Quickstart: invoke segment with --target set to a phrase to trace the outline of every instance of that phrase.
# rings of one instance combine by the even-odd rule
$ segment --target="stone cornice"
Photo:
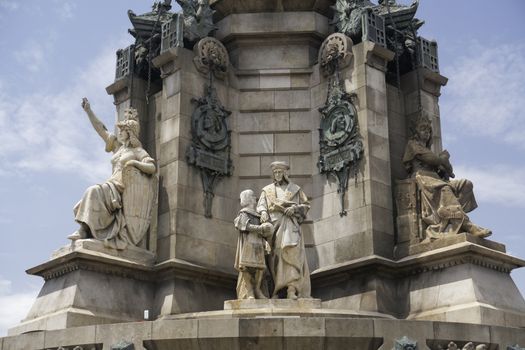
[[[401,84],[404,90],[408,92],[415,91],[420,87],[420,89],[434,96],[439,97],[441,93],[441,87],[446,85],[449,79],[439,74],[439,73],[434,72],[427,68],[418,68],[418,69],[407,73],[401,77]]]
[[[281,39],[285,35],[285,41],[290,41],[293,37],[302,38],[313,37],[320,41],[324,39],[329,33],[328,19],[320,14],[313,12],[276,12],[272,13],[258,14],[254,13],[232,14],[217,23],[218,29],[215,35],[216,38],[226,44],[232,41],[244,40],[248,40],[253,43],[257,39]]]
[[[468,242],[463,242],[446,247],[406,257],[397,261],[374,255],[324,267],[311,272],[311,277],[313,284],[337,283],[359,274],[373,273],[390,278],[398,278],[433,271],[438,271],[462,264],[471,264],[494,270],[499,272],[508,273],[516,268],[525,266],[525,261],[498,251]],[[175,278],[191,280],[230,288],[235,285],[236,275],[233,273],[195,264],[179,259],[173,259],[151,266],[104,254],[82,250],[69,253],[27,270],[28,274],[40,276],[47,280],[53,279],[78,270],[91,271],[121,277],[146,281],[154,283]]]
[[[331,11],[330,7],[334,3],[329,0],[263,0],[211,0],[209,5],[216,10],[214,18],[217,21],[231,14],[246,13],[274,12],[303,11],[315,11],[329,17]]]
[[[46,280],[54,279],[78,270],[91,271],[108,275],[139,280],[150,282],[159,282],[173,278],[187,279],[194,281],[198,281],[209,284],[223,286],[234,288],[237,276],[232,273],[217,270],[178,259],[171,259],[152,266],[145,264],[136,263],[132,261],[95,252],[84,251],[74,251],[27,270],[28,274],[40,276]]]
[[[43,277],[45,281],[59,277],[74,271],[81,270],[92,271],[120,277],[129,278],[148,281],[152,280],[152,275],[153,267],[142,264],[135,263],[129,260],[98,253],[91,253],[84,251],[74,251],[27,270],[26,273]]]
[[[316,270],[311,273],[312,284],[328,284],[340,282],[359,274],[373,273],[390,278],[398,278],[433,271],[438,271],[458,265],[471,264],[494,270],[500,272],[507,273],[516,268],[525,266],[525,261],[498,251],[468,242],[464,242],[450,246],[410,256],[396,261],[375,255],[325,267]]]

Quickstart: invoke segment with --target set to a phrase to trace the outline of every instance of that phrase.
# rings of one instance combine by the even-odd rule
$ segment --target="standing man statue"
[[[300,227],[310,207],[307,197],[299,186],[289,181],[287,174],[289,167],[287,163],[280,161],[276,161],[271,164],[273,176],[273,183],[263,188],[257,206],[257,210],[261,215],[261,223],[269,222],[273,225],[272,250],[269,267],[274,281],[274,290],[271,298],[277,298],[280,291],[286,288],[288,299],[310,298],[311,289],[309,268],[307,264],[304,240]]]

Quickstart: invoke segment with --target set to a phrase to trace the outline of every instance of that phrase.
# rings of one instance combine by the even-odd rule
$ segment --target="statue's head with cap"
[[[270,164],[270,166],[272,170],[273,178],[274,182],[280,184],[284,182],[289,184],[288,174],[289,166],[286,162],[282,161],[275,161]]]

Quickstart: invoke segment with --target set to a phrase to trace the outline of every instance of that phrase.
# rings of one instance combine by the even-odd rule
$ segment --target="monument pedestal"
[[[376,256],[358,259],[312,271],[312,284],[315,296],[323,299],[323,308],[362,310],[391,315],[401,319],[433,320],[517,327],[525,327],[525,302],[510,276],[510,271],[515,268],[525,266],[525,261],[506,254],[502,245],[464,234],[413,247],[414,254],[399,260],[394,260]]]
[[[341,317],[290,317],[283,316],[215,318],[201,317],[196,313],[185,318],[169,319],[130,323],[104,324],[49,331],[33,332],[13,337],[2,338],[3,350],[36,350],[64,348],[70,350],[80,345],[83,349],[98,349],[109,350],[117,344],[133,344],[134,349],[161,350],[199,350],[203,349],[226,350],[244,350],[248,349],[273,350],[305,349],[310,350],[332,350],[349,349],[390,350],[404,338],[417,343],[417,350],[438,350],[447,349],[449,343],[453,342],[461,348],[468,342],[473,342],[475,346],[485,344],[488,349],[522,349],[515,344],[525,344],[525,333],[522,328],[518,328],[429,321],[415,321],[367,318]]]
[[[270,309],[274,310],[285,309],[321,309],[321,300],[312,298],[300,298],[296,300],[286,299],[243,299],[229,300],[224,302],[224,310],[235,310],[258,309]]]
[[[525,327],[525,301],[510,276],[511,269],[524,266],[525,261],[506,254],[504,245],[463,233],[428,243],[423,243],[411,247],[412,255],[397,262],[412,274],[406,277],[405,283],[409,297],[409,313],[407,319],[435,320],[451,322],[462,322],[517,327]]]
[[[9,334],[18,334],[30,331],[60,329],[95,324],[137,321],[144,319],[144,310],[151,310],[155,291],[151,273],[155,256],[150,252],[133,246],[121,251],[105,248],[102,242],[93,240],[79,240],[55,252],[51,260],[28,270],[27,273],[43,277],[45,282],[27,317],[17,326],[9,329]]]

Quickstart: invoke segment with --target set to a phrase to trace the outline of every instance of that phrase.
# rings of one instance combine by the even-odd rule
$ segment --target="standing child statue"
[[[265,238],[271,237],[273,230],[272,224],[268,223],[261,224],[260,217],[256,210],[256,206],[257,200],[253,191],[248,189],[241,192],[240,197],[241,210],[234,221],[234,224],[239,233],[235,262],[234,267],[239,273],[237,284],[237,299],[267,299],[267,286],[263,284],[263,279],[266,269],[265,254],[269,252],[269,245]]]

